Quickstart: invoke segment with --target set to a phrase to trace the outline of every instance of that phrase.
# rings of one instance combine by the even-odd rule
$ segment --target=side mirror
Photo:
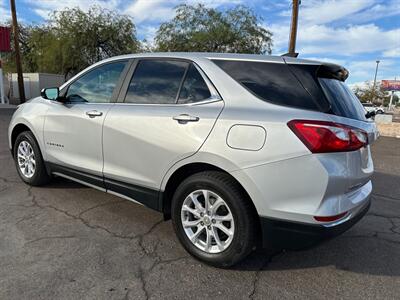
[[[59,97],[59,88],[57,87],[54,87],[50,88],[45,88],[41,90],[41,97],[45,99],[52,100],[57,100]]]

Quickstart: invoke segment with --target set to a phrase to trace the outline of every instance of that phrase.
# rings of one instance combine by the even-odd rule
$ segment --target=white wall
[[[58,87],[64,83],[64,76],[58,74],[36,73],[23,73],[24,83],[25,96],[27,100],[35,97],[40,96],[41,89],[48,87]],[[11,91],[10,104],[19,104],[19,92],[18,87],[17,74],[13,72],[12,76],[11,87]]]

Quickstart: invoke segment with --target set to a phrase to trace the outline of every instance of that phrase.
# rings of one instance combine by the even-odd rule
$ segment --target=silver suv
[[[373,167],[369,145],[378,137],[375,124],[366,120],[363,106],[344,83],[348,75],[347,70],[337,65],[284,57],[228,54],[190,53],[154,53],[115,57],[97,63],[78,74],[59,88],[44,88],[41,96],[19,106],[9,126],[9,144],[21,179],[28,184],[37,186],[46,183],[53,176],[61,176],[144,205],[163,213],[166,219],[170,218],[180,242],[190,254],[212,265],[226,267],[236,263],[258,246],[293,249],[304,248],[345,231],[360,219],[369,208]]]

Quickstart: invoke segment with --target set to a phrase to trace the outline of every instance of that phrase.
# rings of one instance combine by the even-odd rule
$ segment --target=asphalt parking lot
[[[259,251],[253,254],[241,264],[229,270],[216,269],[203,264],[190,257],[179,244],[174,234],[170,221],[163,223],[161,214],[123,199],[59,178],[46,187],[32,188],[26,185],[19,179],[7,145],[7,129],[12,110],[0,109],[0,299],[178,299],[182,298],[201,299],[261,299],[306,298],[399,299],[400,291],[400,139],[382,137],[372,148],[376,172],[373,181],[374,187],[372,207],[367,215],[357,225],[340,237],[307,251],[271,253]]]

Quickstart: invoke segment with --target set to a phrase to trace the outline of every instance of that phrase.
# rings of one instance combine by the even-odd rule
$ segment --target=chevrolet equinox
[[[373,164],[369,145],[378,137],[375,124],[367,119],[362,105],[344,82],[349,72],[339,65],[295,58],[253,55],[197,53],[154,53],[114,57],[94,64],[78,74],[60,87],[43,89],[40,96],[20,106],[14,114],[9,127],[9,143],[19,175],[25,183],[35,186],[44,185],[53,176],[60,176],[133,201],[163,213],[166,220],[171,218],[175,232],[183,246],[191,255],[214,266],[227,267],[239,262],[257,246],[291,249],[304,248],[341,233],[356,223],[369,210]]]

